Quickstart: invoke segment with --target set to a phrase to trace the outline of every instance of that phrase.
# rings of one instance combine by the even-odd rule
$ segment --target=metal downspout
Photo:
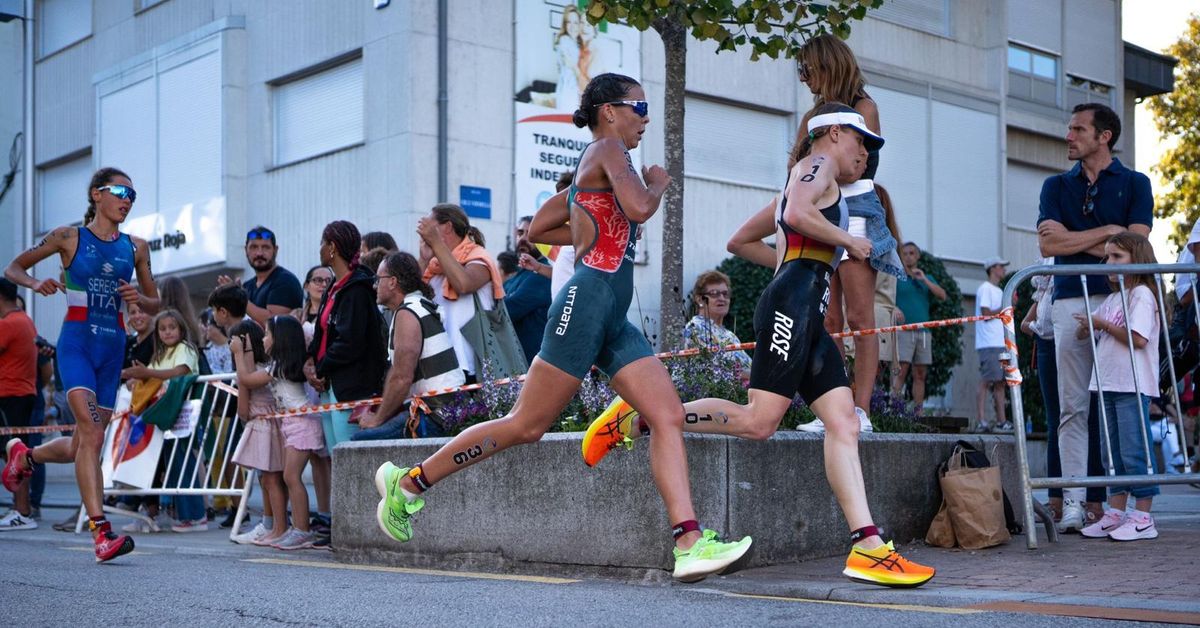
[[[448,202],[448,75],[447,69],[448,57],[448,0],[438,0],[438,52],[438,93],[437,97],[438,109],[438,202]]]

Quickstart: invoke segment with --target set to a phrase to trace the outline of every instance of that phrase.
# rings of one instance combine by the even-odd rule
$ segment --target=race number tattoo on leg
[[[689,412],[685,414],[685,423],[690,424],[698,424],[702,422],[708,422],[726,424],[729,422],[729,416],[722,412],[718,412],[714,414],[701,414]]]
[[[499,444],[493,438],[487,437],[480,443],[454,454],[453,461],[458,465],[463,465],[480,456],[485,451],[495,450]]]
[[[91,419],[93,423],[99,424],[101,420],[95,400],[90,400],[87,402],[88,408],[88,412]]]

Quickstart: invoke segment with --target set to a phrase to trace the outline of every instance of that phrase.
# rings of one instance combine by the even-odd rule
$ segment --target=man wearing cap
[[[264,327],[271,316],[289,314],[302,305],[304,293],[301,284],[295,275],[276,263],[278,249],[274,232],[262,226],[256,226],[247,233],[245,248],[246,259],[256,274],[242,284],[248,298],[246,314],[255,321]],[[221,276],[217,282],[222,286],[233,281],[229,276]]]
[[[1047,178],[1040,193],[1038,239],[1042,256],[1055,258],[1055,264],[1101,264],[1105,242],[1112,236],[1127,230],[1148,236],[1152,223],[1153,200],[1149,178],[1124,166],[1111,154],[1122,130],[1119,118],[1111,108],[1093,102],[1075,106],[1066,137],[1068,158],[1078,162],[1070,171]],[[1078,276],[1055,276],[1052,310],[1060,402],[1059,441],[1063,476],[1104,475],[1100,459],[1098,415],[1092,408],[1088,386],[1094,362],[1088,339],[1076,339],[1078,324],[1073,317],[1095,310],[1111,290],[1103,273],[1087,277],[1088,302],[1084,301],[1083,284]],[[1076,531],[1086,525],[1083,488],[1065,489],[1061,531]],[[1087,489],[1087,515],[1098,518],[1102,511],[1104,489]]]
[[[1004,348],[1004,333],[1003,324],[998,318],[975,323],[975,344],[980,366],[980,382],[977,394],[977,429],[983,432],[991,431],[992,425],[986,419],[986,399],[991,393],[996,415],[995,426],[998,431],[1011,431],[1011,424],[1006,420],[1004,390],[1004,374],[1000,359]],[[998,314],[1004,309],[1002,292],[999,285],[1005,274],[1009,261],[992,256],[983,262],[987,278],[977,289],[975,297],[975,315],[990,316]]]

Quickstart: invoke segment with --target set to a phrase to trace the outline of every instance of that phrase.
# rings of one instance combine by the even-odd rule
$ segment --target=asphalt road
[[[468,574],[443,571],[349,565],[333,562],[331,554],[317,550],[292,553],[233,545],[215,535],[160,535],[140,537],[137,552],[108,564],[95,565],[89,542],[83,537],[44,530],[0,533],[0,608],[8,625],[37,626],[94,625],[131,626],[289,625],[562,626],[776,626],[815,625],[838,626],[993,626],[1000,627],[1149,625],[1033,614],[985,612],[970,609],[848,603],[734,594],[711,586],[647,583],[600,579],[569,580],[529,574]]]

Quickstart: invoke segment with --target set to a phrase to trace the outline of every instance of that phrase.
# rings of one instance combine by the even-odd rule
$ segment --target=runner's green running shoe
[[[419,497],[409,501],[400,488],[400,481],[410,468],[399,468],[390,462],[386,462],[377,469],[375,476],[375,484],[381,498],[377,508],[377,521],[380,528],[390,537],[399,542],[408,542],[412,537],[413,533],[411,519],[412,515],[421,510],[425,501]]]
[[[673,549],[675,561],[673,577],[682,582],[697,582],[712,574],[721,572],[742,557],[749,549],[753,540],[749,535],[735,542],[725,542],[718,540],[715,530],[705,529],[700,539],[688,550]]]

